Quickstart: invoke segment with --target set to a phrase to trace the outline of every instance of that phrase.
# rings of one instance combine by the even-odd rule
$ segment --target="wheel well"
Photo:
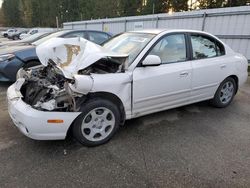
[[[86,96],[86,100],[96,98],[100,98],[108,100],[112,102],[117,105],[121,113],[120,112],[121,116],[121,120],[120,124],[123,125],[126,119],[126,116],[124,107],[122,102],[119,97],[118,97],[114,94],[106,92],[97,92],[95,93],[90,93]],[[71,123],[71,124],[67,131],[66,136],[66,138],[70,135],[72,130],[72,126],[77,118]]]
[[[237,76],[235,75],[230,75],[232,76],[228,76],[228,78],[233,78],[236,84],[236,88],[235,95],[237,93],[238,89],[238,83],[239,85],[238,81],[239,81]]]
[[[123,125],[125,121],[126,118],[125,111],[123,104],[120,98],[114,94],[106,92],[95,92],[97,93],[92,93],[88,94],[87,98],[97,98],[97,97],[105,99],[110,101],[117,105],[121,113],[121,125]]]

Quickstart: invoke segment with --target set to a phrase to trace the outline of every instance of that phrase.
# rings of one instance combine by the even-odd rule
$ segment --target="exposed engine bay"
[[[79,111],[81,105],[86,99],[86,95],[72,91],[70,85],[74,85],[75,81],[74,79],[65,78],[62,72],[55,64],[51,59],[47,66],[40,66],[34,67],[30,69],[25,70],[21,69],[18,73],[19,77],[25,78],[25,81],[21,88],[21,92],[23,96],[23,100],[34,108],[38,110],[47,111],[65,111],[72,112]],[[111,73],[122,72],[123,70],[122,64],[114,58],[103,58],[86,68],[78,71],[78,75],[91,75],[92,73],[99,74],[104,74]]]
[[[36,52],[42,65],[25,70],[21,69],[17,74],[17,78],[22,78],[22,85],[20,89],[24,101],[35,109],[43,111],[55,111],[74,112],[79,111],[82,104],[86,99],[93,86],[93,74],[108,74],[125,72],[128,60],[128,55],[115,53],[82,38],[71,38],[67,39],[59,38],[53,38],[36,47]]]
[[[92,65],[84,69],[79,71],[78,74],[83,74],[88,75],[92,73],[103,74],[109,73],[124,72],[124,69],[123,65],[125,65],[119,61],[121,58],[118,60],[117,60],[114,58],[105,58],[101,59]]]
[[[74,102],[75,100],[69,90],[68,85],[67,85],[69,81],[63,77],[57,69],[51,65],[45,67],[37,67],[26,71],[21,69],[22,74],[25,79],[25,82],[21,88],[21,92],[23,96],[23,100],[34,108],[40,110],[51,111],[55,110],[60,111],[74,111],[75,109]]]

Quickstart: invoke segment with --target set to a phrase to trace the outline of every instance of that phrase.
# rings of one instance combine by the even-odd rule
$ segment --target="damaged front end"
[[[25,80],[20,89],[20,91],[23,97],[23,101],[31,106],[35,109],[42,111],[78,112],[82,104],[86,99],[93,86],[94,81],[91,75],[94,74],[102,74],[124,72],[126,68],[127,56],[108,52],[100,46],[97,45],[83,39],[60,39],[56,38],[46,42],[37,47],[37,54],[40,60],[43,65],[31,68],[26,70],[22,69],[18,72],[17,77]]]
[[[79,105],[83,102],[80,102],[84,99],[83,95],[72,91],[69,86],[69,84],[73,84],[74,80],[67,79],[61,74],[59,69],[51,65],[45,67],[41,66],[26,71],[22,69],[18,72],[19,76],[25,79],[20,91],[23,96],[23,101],[28,104],[34,108],[38,110],[47,111],[69,111],[74,112],[79,110]],[[79,104],[78,106],[75,104]]]

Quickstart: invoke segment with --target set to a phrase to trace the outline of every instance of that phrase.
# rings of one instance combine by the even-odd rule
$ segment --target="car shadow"
[[[200,113],[203,107],[207,109],[211,107],[210,106],[208,101],[203,102],[197,103],[177,108],[163,111],[140,117],[134,119],[128,120],[125,123],[116,134],[114,138],[113,138],[107,143],[100,147],[107,147],[111,146],[115,143],[120,142],[125,142],[132,137],[143,136],[143,131],[153,131],[153,129],[157,128],[157,124],[162,124],[173,127],[174,126],[173,122],[179,121],[183,115],[190,115],[190,116],[194,113]],[[30,148],[33,152],[37,151],[38,153],[42,152],[43,153],[53,153],[53,155],[67,155],[74,152],[78,150],[91,150],[91,148],[97,148],[95,147],[87,147],[82,145],[76,140],[74,138],[70,132],[65,140],[49,141],[45,141],[33,140],[26,137],[22,139],[25,143],[25,147],[29,150]],[[3,84],[7,86],[9,84]]]
[[[141,126],[147,126],[147,124],[158,124],[164,121],[172,122],[180,120],[183,114],[194,113],[200,113],[204,107],[205,108],[207,109],[210,108],[214,108],[210,105],[209,101],[203,101],[201,102],[192,104],[163,111],[154,113],[140,117],[129,120],[126,121],[123,127],[125,129],[131,129],[131,127],[135,125],[137,128]]]
[[[142,131],[146,129],[154,128],[156,124],[160,124],[164,122],[170,122],[169,126],[172,126],[171,123],[180,120],[183,115],[187,115],[190,113],[200,113],[202,108],[212,108],[209,104],[209,102],[207,101],[197,103],[177,108],[163,111],[136,118],[129,120],[128,119],[125,123],[116,134],[114,139],[118,139],[121,135],[123,138],[127,136],[129,137],[129,134],[133,134],[133,133]],[[52,149],[54,151],[60,148],[65,152],[69,152],[78,150],[84,148],[94,148],[92,147],[87,147],[82,145],[76,140],[74,138],[71,133],[65,138],[67,139],[63,140],[53,141],[42,141],[32,140],[31,142],[31,146],[32,144],[34,148],[39,148],[43,150],[47,150],[48,153]],[[108,146],[111,142],[112,143],[113,138],[107,144]],[[27,142],[29,140],[30,143],[30,138],[27,138]]]

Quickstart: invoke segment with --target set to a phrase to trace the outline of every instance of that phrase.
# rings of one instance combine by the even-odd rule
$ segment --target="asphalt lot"
[[[250,86],[250,78],[247,83],[240,91],[231,105],[225,109],[216,109],[204,102],[175,109],[128,121],[111,141],[105,145],[93,148],[83,147],[71,138],[64,141],[35,141],[25,137],[14,126],[7,112],[6,95],[6,90],[9,84],[0,83],[0,187],[108,187],[221,187],[250,187]]]
[[[250,77],[248,81],[240,91],[231,105],[225,109],[217,109],[210,106],[205,102],[187,106],[163,112],[128,121],[111,141],[105,145],[93,148],[83,147],[70,137],[64,141],[34,141],[22,135],[13,124],[7,112],[6,90],[10,83],[0,83],[0,187],[117,187],[221,187],[250,187]],[[9,40],[0,38],[0,42]]]
[[[0,36],[0,42],[11,41],[13,41],[6,38]]]

